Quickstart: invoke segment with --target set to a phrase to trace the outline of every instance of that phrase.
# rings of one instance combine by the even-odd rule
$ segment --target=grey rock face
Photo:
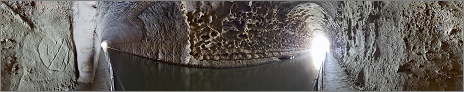
[[[21,2],[6,2],[2,1],[1,5],[2,19],[1,39],[2,51],[1,59],[2,75],[2,90],[26,90],[30,91],[47,90],[72,90],[76,79],[76,75],[75,54],[73,41],[71,37],[72,35],[72,19],[70,15],[71,11],[69,11],[71,2],[37,2],[33,1]]]
[[[342,61],[340,62],[346,67],[347,71],[355,81],[357,87],[361,90],[462,90],[462,63],[463,59],[462,46],[462,1],[454,2],[343,2],[338,9],[338,14],[335,22],[342,28],[338,33],[330,38],[336,38],[331,43],[341,47],[334,48],[333,53],[339,53],[338,56]]]
[[[115,48],[121,51],[158,60],[162,60],[166,62],[180,64],[186,64],[188,61],[188,51],[189,53],[188,44],[188,27],[185,22],[185,17],[183,17],[182,6],[181,8],[180,2],[99,2],[99,10],[103,11],[99,13],[100,17],[98,23],[97,32],[102,40],[99,41],[108,41],[111,48]]]
[[[303,52],[309,48],[310,39],[315,31],[323,31],[323,25],[327,18],[322,8],[316,4],[305,3],[301,2],[119,2],[103,2],[99,5],[101,12],[100,30],[102,40],[109,40],[111,48],[116,48],[121,51],[138,55],[170,63],[204,67],[232,67],[252,65],[275,61],[280,57],[296,55]]]
[[[258,63],[271,62],[268,60],[254,60],[257,59],[291,56],[300,53],[309,48],[309,43],[314,32],[315,31],[323,31],[322,26],[326,20],[322,8],[316,4],[302,3],[299,5],[292,6],[291,4],[297,2],[185,2],[187,9],[187,14],[190,31],[191,54],[194,60],[191,61],[204,62],[223,62],[224,64],[218,66],[241,66],[251,62]]]
[[[72,8],[73,10],[73,37],[76,49],[78,70],[79,70],[79,75],[78,82],[92,83],[95,75],[94,73],[96,69],[98,62],[93,60],[95,55],[94,52],[95,29],[96,23],[95,19],[96,13],[96,9],[91,6],[95,6],[95,1],[80,1],[76,2],[73,2]]]
[[[151,2],[119,1],[117,2],[98,2],[97,6],[95,50],[98,54],[101,41],[106,41],[112,49],[168,63],[190,66],[218,68],[248,66],[268,63],[303,53],[310,49],[311,40],[315,33],[321,33],[327,36],[331,42],[331,53],[346,70],[353,82],[353,86],[360,90],[462,90],[463,32],[462,10],[463,6],[463,1],[443,2],[354,2],[350,1],[336,2],[225,2],[190,2],[186,1],[164,2]],[[2,90],[72,90],[75,84],[77,73],[75,46],[73,40],[71,2],[40,2],[36,1],[20,2],[2,2],[1,7],[2,16],[1,45]]]

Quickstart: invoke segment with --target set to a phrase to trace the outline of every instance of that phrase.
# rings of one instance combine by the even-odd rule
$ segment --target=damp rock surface
[[[358,90],[462,90],[462,64],[463,59],[462,20],[462,11],[463,5],[462,1],[440,2],[369,2],[371,1],[359,2],[348,1],[339,4],[337,14],[334,23],[340,26],[341,30],[336,30],[331,32],[332,43],[335,47],[331,50],[339,55],[335,55],[346,69],[346,71],[353,80]]]
[[[95,55],[94,53],[94,49],[98,49],[99,48],[94,48],[94,40],[96,21],[95,22],[96,10],[95,1],[80,1],[76,2],[73,2],[72,8],[73,14],[73,24],[72,22],[73,27],[72,32],[73,30],[73,37],[75,45],[77,57],[77,64],[79,72],[79,75],[78,82],[84,82],[89,83],[93,82],[94,77],[94,73],[96,69],[97,63],[98,61],[93,60]]]
[[[99,39],[96,41],[106,41],[109,43],[109,47],[114,48],[120,51],[157,60],[162,60],[165,62],[179,64],[184,64],[188,63],[189,52],[188,45],[189,47],[188,38],[188,27],[183,16],[182,8],[180,2],[99,2],[97,10],[98,11],[97,35]]]
[[[273,61],[265,60],[266,58],[278,58],[291,56],[300,53],[309,48],[309,43],[313,35],[314,31],[323,31],[322,25],[326,22],[323,9],[319,5],[312,3],[290,2],[260,2],[244,1],[242,2],[184,2],[187,12],[187,20],[190,30],[189,38],[191,53],[193,60],[199,63],[210,63],[221,62],[223,65],[218,66],[239,66],[256,64]]]
[[[245,66],[261,64],[275,61],[279,61],[278,58],[297,55],[309,49],[309,44],[315,31],[324,31],[323,26],[327,18],[323,9],[318,4],[305,2],[251,2],[247,1],[233,2],[186,2],[102,2],[98,5],[100,10],[99,21],[100,28],[97,28],[97,33],[101,41],[108,40],[111,47],[121,51],[170,63],[203,67],[230,67]]]
[[[54,90],[58,91],[73,90],[75,84],[77,73],[74,46],[72,38],[72,21],[70,7],[72,2],[40,1],[1,1],[2,22],[1,27],[1,43],[2,47],[1,54],[1,72],[1,85],[2,91],[37,91]]]
[[[94,45],[95,55],[99,55],[101,41],[108,42],[109,49],[144,57],[167,63],[201,67],[225,68],[266,64],[297,55],[310,49],[311,38],[317,33],[324,33],[331,42],[331,54],[336,59],[330,64],[341,64],[340,69],[345,71],[349,89],[365,90],[462,90],[463,32],[462,10],[463,6],[463,1],[423,1],[419,2],[399,1],[392,2],[376,1],[299,2],[282,2],[248,1],[230,2],[226,1],[198,2],[181,1],[163,2],[119,1],[103,1],[96,4],[95,30]],[[1,79],[2,91],[17,90],[74,90],[78,74],[76,60],[76,44],[73,40],[73,29],[72,2],[64,1],[1,1],[1,18]]]

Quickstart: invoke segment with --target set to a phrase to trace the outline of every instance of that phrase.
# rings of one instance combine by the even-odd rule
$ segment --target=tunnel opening
[[[101,46],[104,50],[105,49],[108,48],[108,44],[107,41],[102,41]]]
[[[312,38],[311,49],[312,62],[314,63],[314,67],[317,69],[319,69],[324,61],[326,57],[326,53],[329,52],[330,47],[330,43],[329,41],[324,34],[320,33],[317,33],[313,39]]]
[[[209,2],[205,2],[200,6],[190,6],[186,3],[184,3],[186,7],[197,7],[196,10],[189,10],[183,11],[185,16],[180,17],[186,19],[187,30],[187,34],[166,37],[165,32],[176,32],[169,29],[163,30],[159,30],[157,23],[150,20],[153,16],[161,16],[159,15],[150,15],[154,12],[159,12],[166,13],[166,10],[152,10],[158,7],[168,7],[157,5],[151,6],[138,17],[146,24],[154,24],[152,25],[145,25],[145,29],[160,36],[147,37],[148,40],[154,39],[156,41],[142,41],[143,43],[135,45],[131,44],[124,47],[120,47],[116,40],[112,39],[110,47],[104,40],[101,45],[102,49],[108,48],[109,55],[110,61],[114,67],[115,83],[116,90],[122,87],[129,90],[140,89],[146,89],[145,86],[133,86],[142,83],[156,85],[164,84],[169,85],[181,85],[178,89],[186,90],[197,89],[222,89],[239,88],[239,90],[254,89],[261,89],[259,85],[275,86],[276,89],[311,90],[314,85],[314,80],[320,67],[329,43],[323,31],[327,19],[322,8],[318,5],[313,3],[298,3],[288,9],[275,11],[273,7],[263,8],[258,8],[260,4],[267,2],[220,2],[226,4],[239,5],[245,7],[251,7],[251,10],[230,10],[228,6],[213,6],[216,4]],[[173,37],[186,37],[189,45],[184,45],[190,50],[186,50],[189,57],[187,63],[179,64],[178,58],[170,54],[178,54],[170,51],[174,45],[167,46],[162,44],[178,43],[167,39]],[[200,85],[196,85],[193,81],[199,79],[199,75],[214,77],[205,81]],[[170,76],[174,79],[164,78],[167,72],[156,72],[162,70],[173,71],[174,74],[183,76]],[[115,35],[114,37],[123,37],[124,34],[110,34],[106,31],[102,32],[103,38]],[[250,75],[243,70],[258,70],[265,69],[268,71],[261,71],[251,72],[256,74]],[[229,12],[220,12],[226,14],[233,14],[230,16],[223,16],[211,12],[218,12],[218,11],[231,11]],[[229,76],[232,72],[237,78],[228,79],[220,76]],[[134,56],[148,57],[149,59],[142,59],[131,60]],[[150,46],[144,49],[139,49],[138,45],[143,45],[148,43]],[[144,66],[140,66],[136,64],[144,65],[149,62],[163,62]],[[215,7],[225,7],[223,8],[214,8],[203,10],[205,6],[210,6]],[[115,29],[122,26],[112,26],[101,30]],[[237,76],[245,76],[252,80],[246,81]],[[141,74],[148,75],[137,78],[128,75],[139,75]],[[271,6],[278,6],[288,4],[281,2]],[[164,88],[160,86],[155,89],[174,89],[170,87]],[[146,81],[151,81],[156,80],[156,82],[140,82],[140,78]],[[270,14],[277,15],[286,15],[285,17],[279,16],[266,16]],[[284,72],[288,72],[287,76],[280,76]],[[150,79],[153,77],[164,77],[160,79]],[[308,51],[315,52],[311,57]],[[202,84],[215,84],[210,87]],[[312,57],[317,57],[320,59],[311,60]],[[159,40],[159,44],[152,44]],[[130,70],[145,70],[143,71],[132,71]],[[177,2],[169,2],[173,4],[177,4]],[[199,22],[195,19],[203,19]],[[252,14],[241,14],[247,12]],[[315,51],[310,51],[313,47]],[[165,59],[167,58],[177,58],[175,59]],[[196,73],[191,73],[191,71],[196,71]],[[297,79],[289,77],[298,77]],[[278,79],[283,81],[274,81]],[[153,50],[156,52],[149,52]],[[218,82],[227,83],[222,84]]]
[[[2,71],[2,90],[76,90],[76,86],[97,85],[99,90],[246,90],[309,90],[314,84],[313,89],[326,91],[341,90],[462,90],[462,26],[462,1],[430,1],[412,2],[364,1],[360,2],[344,1],[325,2],[311,1],[294,2],[282,1],[277,2],[257,1],[209,1],[205,2],[175,1],[146,2],[132,1],[28,1],[1,1],[2,21],[1,57]],[[123,88],[113,88],[120,85]]]

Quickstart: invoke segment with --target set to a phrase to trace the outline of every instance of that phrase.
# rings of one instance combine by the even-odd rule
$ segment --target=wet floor
[[[314,67],[309,56],[301,57],[297,57],[291,60],[284,60],[274,63],[248,67],[220,69],[202,68],[188,67],[162,63],[144,58],[123,53],[108,49],[110,59],[113,65],[115,80],[115,89],[118,90],[246,90],[250,91],[257,90],[313,90],[313,83],[317,75],[317,71]]]

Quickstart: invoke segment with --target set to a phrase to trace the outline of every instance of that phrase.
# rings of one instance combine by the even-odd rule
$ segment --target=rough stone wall
[[[292,56],[303,52],[309,48],[309,44],[315,31],[323,31],[322,26],[326,20],[322,7],[314,3],[292,2],[274,2],[260,1],[256,2],[248,1],[242,1],[238,2],[184,2],[187,12],[188,21],[190,28],[191,55],[195,59],[191,61],[197,61],[212,63],[219,63],[212,66],[241,66],[249,64],[256,64],[273,61],[271,60],[259,60],[270,58]]]
[[[231,67],[253,65],[280,60],[278,58],[296,55],[308,50],[312,35],[316,31],[323,33],[323,26],[327,19],[324,10],[318,5],[313,3],[297,2],[254,2],[243,1],[239,2],[101,2],[97,5],[99,14],[97,30],[98,41],[108,41],[110,47],[125,52],[170,63],[206,67]]]
[[[109,46],[124,52],[163,61],[170,63],[181,64],[186,64],[188,60],[189,45],[188,40],[188,27],[183,16],[182,8],[180,2],[124,2],[99,2],[98,15],[97,32],[101,42],[105,40],[109,42]]]
[[[95,76],[94,72],[95,72],[98,61],[93,60],[95,55],[94,52],[94,46],[96,21],[95,22],[96,10],[95,1],[76,1],[78,2],[73,2],[72,8],[73,14],[73,37],[75,45],[77,57],[77,64],[79,73],[78,82],[82,82],[89,83],[93,82],[94,76]]]
[[[358,2],[351,1],[335,2],[191,2],[133,2],[118,1],[116,2],[99,2],[97,12],[96,47],[100,47],[101,41],[108,41],[110,46],[121,51],[170,63],[208,67],[228,67],[254,65],[279,60],[278,58],[295,55],[308,49],[313,32],[325,32],[332,43],[331,50],[334,56],[338,58],[355,84],[352,85],[361,90],[462,90],[463,38],[462,1],[440,2],[372,2],[368,1]],[[72,90],[75,84],[77,71],[74,46],[72,38],[72,15],[70,10],[71,2],[44,2],[40,1],[16,2],[8,2],[2,1],[1,6],[2,17],[1,46],[2,90]],[[97,55],[100,49],[96,48]]]
[[[17,90],[37,91],[42,90],[72,90],[76,80],[76,64],[74,46],[72,38],[72,21],[70,8],[71,2],[58,1],[10,1],[12,2],[2,1],[1,4],[2,20],[1,29],[1,68],[2,70],[1,75],[2,91]]]
[[[463,25],[462,18],[462,1],[442,2],[372,2],[368,1],[362,2],[347,1],[340,4],[338,8],[338,15],[335,19],[335,23],[339,25],[342,29],[337,31],[337,35],[331,35],[336,40],[332,40],[336,48],[331,49],[335,53],[340,53],[336,55],[341,60],[340,63],[346,67],[346,71],[356,83],[356,87],[360,90],[462,90],[462,67],[463,43],[461,34]]]

